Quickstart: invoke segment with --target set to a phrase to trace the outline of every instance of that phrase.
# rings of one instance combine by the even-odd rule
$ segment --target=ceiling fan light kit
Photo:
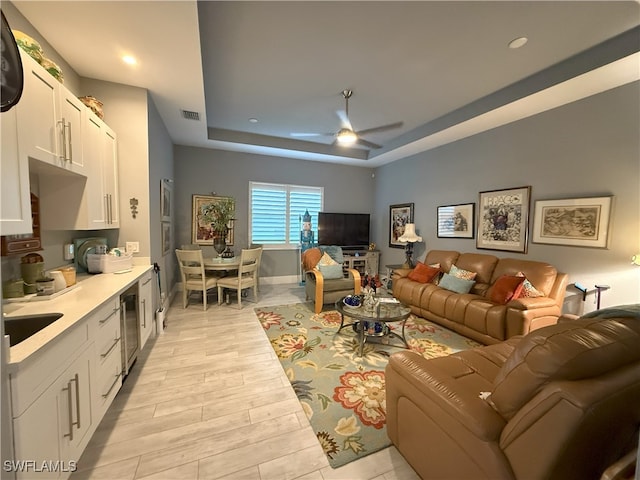
[[[381,148],[381,146],[362,138],[363,135],[385,131],[402,127],[403,122],[397,122],[390,124],[357,131],[353,129],[349,117],[349,100],[353,94],[352,90],[346,89],[342,91],[342,95],[345,100],[345,109],[335,112],[341,121],[341,129],[336,133],[325,134],[311,133],[291,133],[292,137],[311,136],[335,136],[335,144],[342,146],[352,146],[356,144],[372,149],[376,149]]]

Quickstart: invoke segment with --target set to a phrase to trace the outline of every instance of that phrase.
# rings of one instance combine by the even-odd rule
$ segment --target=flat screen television
[[[356,248],[361,247],[368,247],[369,244],[370,214],[344,213],[336,213],[318,212],[318,245],[333,245]]]

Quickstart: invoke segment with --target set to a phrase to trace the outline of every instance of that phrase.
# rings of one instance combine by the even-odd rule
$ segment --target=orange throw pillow
[[[305,271],[309,271],[314,269],[322,257],[322,251],[318,248],[312,248],[305,251],[303,255],[303,266]]]
[[[440,269],[428,266],[421,262],[417,262],[416,267],[408,274],[407,278],[422,283],[429,283],[435,277],[440,273]]]
[[[505,304],[512,299],[518,298],[522,290],[525,277],[511,276],[503,275],[498,279],[490,289],[489,293],[489,297],[492,302],[500,304]]]

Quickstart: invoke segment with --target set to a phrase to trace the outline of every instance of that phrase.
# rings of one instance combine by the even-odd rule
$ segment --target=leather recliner
[[[640,304],[623,308],[602,310],[576,320],[564,321],[500,343],[464,351],[445,357],[426,359],[414,352],[404,351],[392,355],[386,370],[387,433],[395,446],[423,479],[598,479],[605,469],[637,446],[640,421]]]

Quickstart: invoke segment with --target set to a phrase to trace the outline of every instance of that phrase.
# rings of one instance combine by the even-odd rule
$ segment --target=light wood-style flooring
[[[257,304],[243,298],[243,308],[238,311],[236,303],[218,306],[214,295],[207,311],[203,311],[201,301],[194,295],[187,309],[182,309],[181,295],[177,295],[167,312],[165,333],[149,340],[79,462],[79,470],[71,476],[71,480],[100,479],[193,480],[197,479],[270,480],[292,479],[315,480],[345,479],[352,480],[413,480],[420,479],[393,446],[336,469],[331,468],[282,369],[254,312],[254,307],[304,302],[304,290],[297,285],[262,285]]]

